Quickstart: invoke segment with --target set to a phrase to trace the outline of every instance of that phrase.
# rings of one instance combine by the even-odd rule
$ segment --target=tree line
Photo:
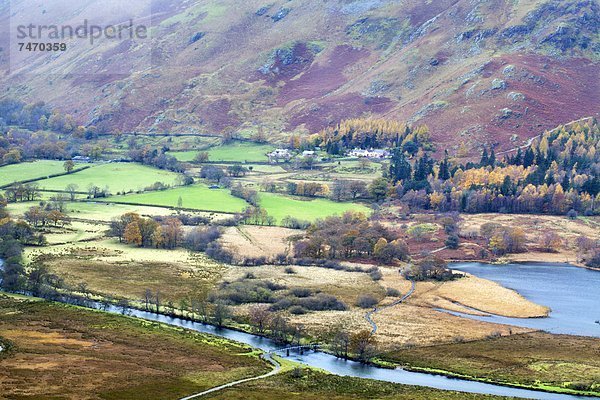
[[[400,199],[411,207],[439,211],[455,211],[472,213],[489,212],[566,214],[570,212],[591,215],[600,213],[600,130],[597,120],[582,124],[575,124],[545,133],[524,151],[520,149],[513,155],[506,156],[502,161],[498,160],[493,149],[484,148],[480,161],[460,164],[446,152],[442,160],[435,161],[422,149],[412,156],[399,147],[393,149],[388,173],[382,183],[381,198],[387,197]]]
[[[312,145],[323,147],[328,153],[334,155],[343,154],[348,150],[355,148],[367,149],[376,148],[398,147],[409,154],[415,154],[420,148],[428,151],[433,150],[428,127],[424,125],[416,127],[412,127],[399,121],[382,119],[371,119],[357,118],[343,120],[334,127],[328,127],[312,138]]]

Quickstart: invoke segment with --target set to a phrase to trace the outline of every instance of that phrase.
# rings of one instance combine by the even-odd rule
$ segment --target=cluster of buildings
[[[352,157],[376,159],[383,159],[390,158],[390,153],[388,150],[380,149],[362,149],[356,148],[347,153],[347,156]],[[267,154],[270,162],[276,162],[281,160],[288,161],[294,157],[294,154],[290,149],[278,148]],[[318,157],[318,151],[305,150],[297,156],[304,158],[311,157]]]
[[[389,151],[382,149],[373,149],[367,150],[355,148],[346,155],[353,157],[364,158],[383,159],[388,158],[391,156]]]

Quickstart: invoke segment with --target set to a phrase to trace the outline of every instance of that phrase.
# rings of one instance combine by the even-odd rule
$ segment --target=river
[[[371,366],[352,361],[339,359],[326,353],[309,351],[302,354],[293,353],[289,358],[300,363],[325,370],[337,375],[372,379],[402,384],[423,386],[441,389],[483,394],[510,396],[532,399],[555,400],[584,399],[600,399],[600,398],[550,393],[491,384],[447,377],[442,375],[438,375],[407,371],[400,369],[388,369]],[[269,339],[246,333],[191,321],[138,310],[132,308],[129,312],[131,316],[181,327],[230,339],[267,351],[278,350],[282,346]],[[475,266],[484,267],[480,264],[453,265],[454,268],[464,270],[478,275],[478,272],[474,271]],[[107,312],[120,313],[120,309],[109,305]],[[537,276],[547,278],[552,276],[549,269],[547,273]],[[100,308],[100,303],[90,303],[93,308]],[[562,314],[555,314],[554,318],[560,319]],[[552,267],[539,267],[542,271]],[[480,275],[486,278],[487,271]],[[545,304],[544,300],[538,303]],[[527,297],[528,293],[522,293]]]
[[[536,303],[549,307],[551,310],[547,318],[531,318],[527,319],[502,317],[494,315],[486,316],[475,316],[454,312],[449,313],[479,320],[530,328],[558,334],[567,334],[596,337],[600,337],[600,324],[595,321],[600,321],[600,272],[572,266],[567,264],[537,263],[496,265],[476,263],[456,263],[451,265],[452,269],[470,273],[479,277],[493,281],[518,292],[526,298]]]

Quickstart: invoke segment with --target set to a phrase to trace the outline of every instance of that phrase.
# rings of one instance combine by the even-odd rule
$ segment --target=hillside
[[[90,71],[112,71],[105,66],[123,65],[123,59],[138,54],[127,46],[100,48],[93,52],[73,48],[58,57],[39,52],[25,68],[8,74],[7,35],[1,35],[2,96],[33,102],[42,100],[73,115],[79,123],[96,125],[103,131],[208,132],[241,131],[249,134],[261,127],[269,133],[290,132],[313,133],[344,118],[375,116],[428,125],[438,149],[456,150],[461,142],[476,153],[482,144],[497,145],[499,150],[512,148],[545,129],[586,116],[598,116],[600,111],[600,6],[596,0],[494,0],[488,1],[454,0],[396,2],[385,0],[276,1],[190,0],[153,3],[152,69],[141,62],[126,74],[99,73],[80,75]],[[10,15],[39,13],[59,21],[75,20],[78,12],[94,4],[90,1],[78,11],[56,15],[33,0],[22,0],[0,5],[0,29],[6,32]]]

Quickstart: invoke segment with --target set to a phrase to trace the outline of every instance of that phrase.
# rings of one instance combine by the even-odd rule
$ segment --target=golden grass
[[[222,279],[230,281],[238,279],[250,272],[258,279],[264,279],[284,285],[288,288],[303,287],[335,296],[350,307],[354,306],[358,297],[363,294],[369,294],[381,300],[386,296],[384,290],[378,283],[373,281],[367,274],[360,272],[348,272],[316,267],[292,266],[295,272],[292,274],[286,273],[284,266],[261,266],[259,267],[230,267],[224,274]],[[320,313],[311,313],[311,315]]]
[[[421,301],[434,307],[448,308],[448,303],[454,304],[458,303],[459,307],[451,309],[468,313],[472,311],[459,306],[462,305],[485,312],[510,317],[524,318],[541,317],[547,316],[549,309],[528,300],[516,292],[491,281],[473,276],[469,274],[465,277],[454,281],[441,283],[418,297]]]
[[[279,254],[284,254],[289,255],[291,252],[291,245],[288,239],[291,236],[302,234],[303,231],[280,227],[252,226],[242,225],[237,227],[230,227],[226,229],[221,239],[224,246],[235,254],[238,259],[263,256],[268,258],[272,258]]]
[[[53,227],[48,227],[44,228],[44,236],[48,244],[52,245],[68,243],[73,243],[81,241],[87,241],[102,238],[107,228],[105,225],[78,221],[73,221],[71,225],[59,228]]]
[[[267,279],[291,287],[306,287],[336,296],[350,307],[348,311],[322,311],[299,315],[287,315],[292,324],[301,324],[311,337],[321,337],[337,325],[354,332],[372,329],[364,318],[366,310],[355,306],[357,297],[363,294],[371,294],[380,300],[381,305],[389,304],[398,297],[386,297],[384,288],[392,287],[404,294],[410,289],[411,284],[400,275],[397,268],[380,267],[384,279],[375,283],[366,273],[338,271],[314,267],[294,267],[296,274],[286,274],[283,267],[263,266],[247,268],[231,268],[223,275],[223,280],[235,280],[250,272],[258,279]],[[413,297],[408,302],[381,311],[373,317],[379,328],[375,338],[381,349],[388,349],[409,344],[418,345],[428,345],[458,341],[481,339],[498,332],[505,335],[532,331],[529,329],[512,327],[458,317],[431,309],[441,304],[430,303],[431,293],[444,285],[431,282],[420,282]],[[465,279],[466,284],[457,287],[467,294],[472,287],[480,287],[482,291],[490,286],[497,293],[506,295],[526,309],[530,306],[534,310],[542,308],[521,298],[516,293],[485,280],[470,282]],[[235,306],[235,314],[247,316],[249,305]],[[491,299],[487,304],[485,297],[481,296],[483,304],[496,311],[501,307]],[[453,303],[447,300],[449,310],[468,311],[465,307],[457,306],[453,308]],[[468,303],[472,299],[466,294],[462,300]],[[448,290],[453,291],[452,285]]]
[[[208,258],[204,254],[192,253],[183,249],[172,250],[146,249],[124,245],[112,240],[104,240],[99,242],[62,245],[37,249],[27,248],[27,259],[40,261],[49,267],[51,271],[62,277],[68,285],[75,287],[80,283],[86,283],[88,290],[93,293],[136,300],[142,299],[147,288],[155,292],[159,289],[165,301],[170,300],[176,302],[184,298],[204,298],[220,277],[224,267]]]
[[[409,304],[402,304],[383,310],[372,317],[379,327],[376,335],[376,339],[382,348],[392,348],[397,346],[410,344],[417,345],[431,345],[456,341],[482,339],[489,335],[499,332],[503,335],[532,331],[528,329],[512,327],[467,319],[436,311],[426,307],[422,307]]]
[[[301,325],[305,328],[307,333],[312,337],[320,338],[327,335],[333,328],[340,327],[350,332],[357,332],[365,330],[371,331],[371,326],[364,318],[365,310],[354,308],[346,311],[323,311],[300,315],[290,315],[289,319],[291,323]],[[379,344],[379,338],[377,335],[376,338]]]

